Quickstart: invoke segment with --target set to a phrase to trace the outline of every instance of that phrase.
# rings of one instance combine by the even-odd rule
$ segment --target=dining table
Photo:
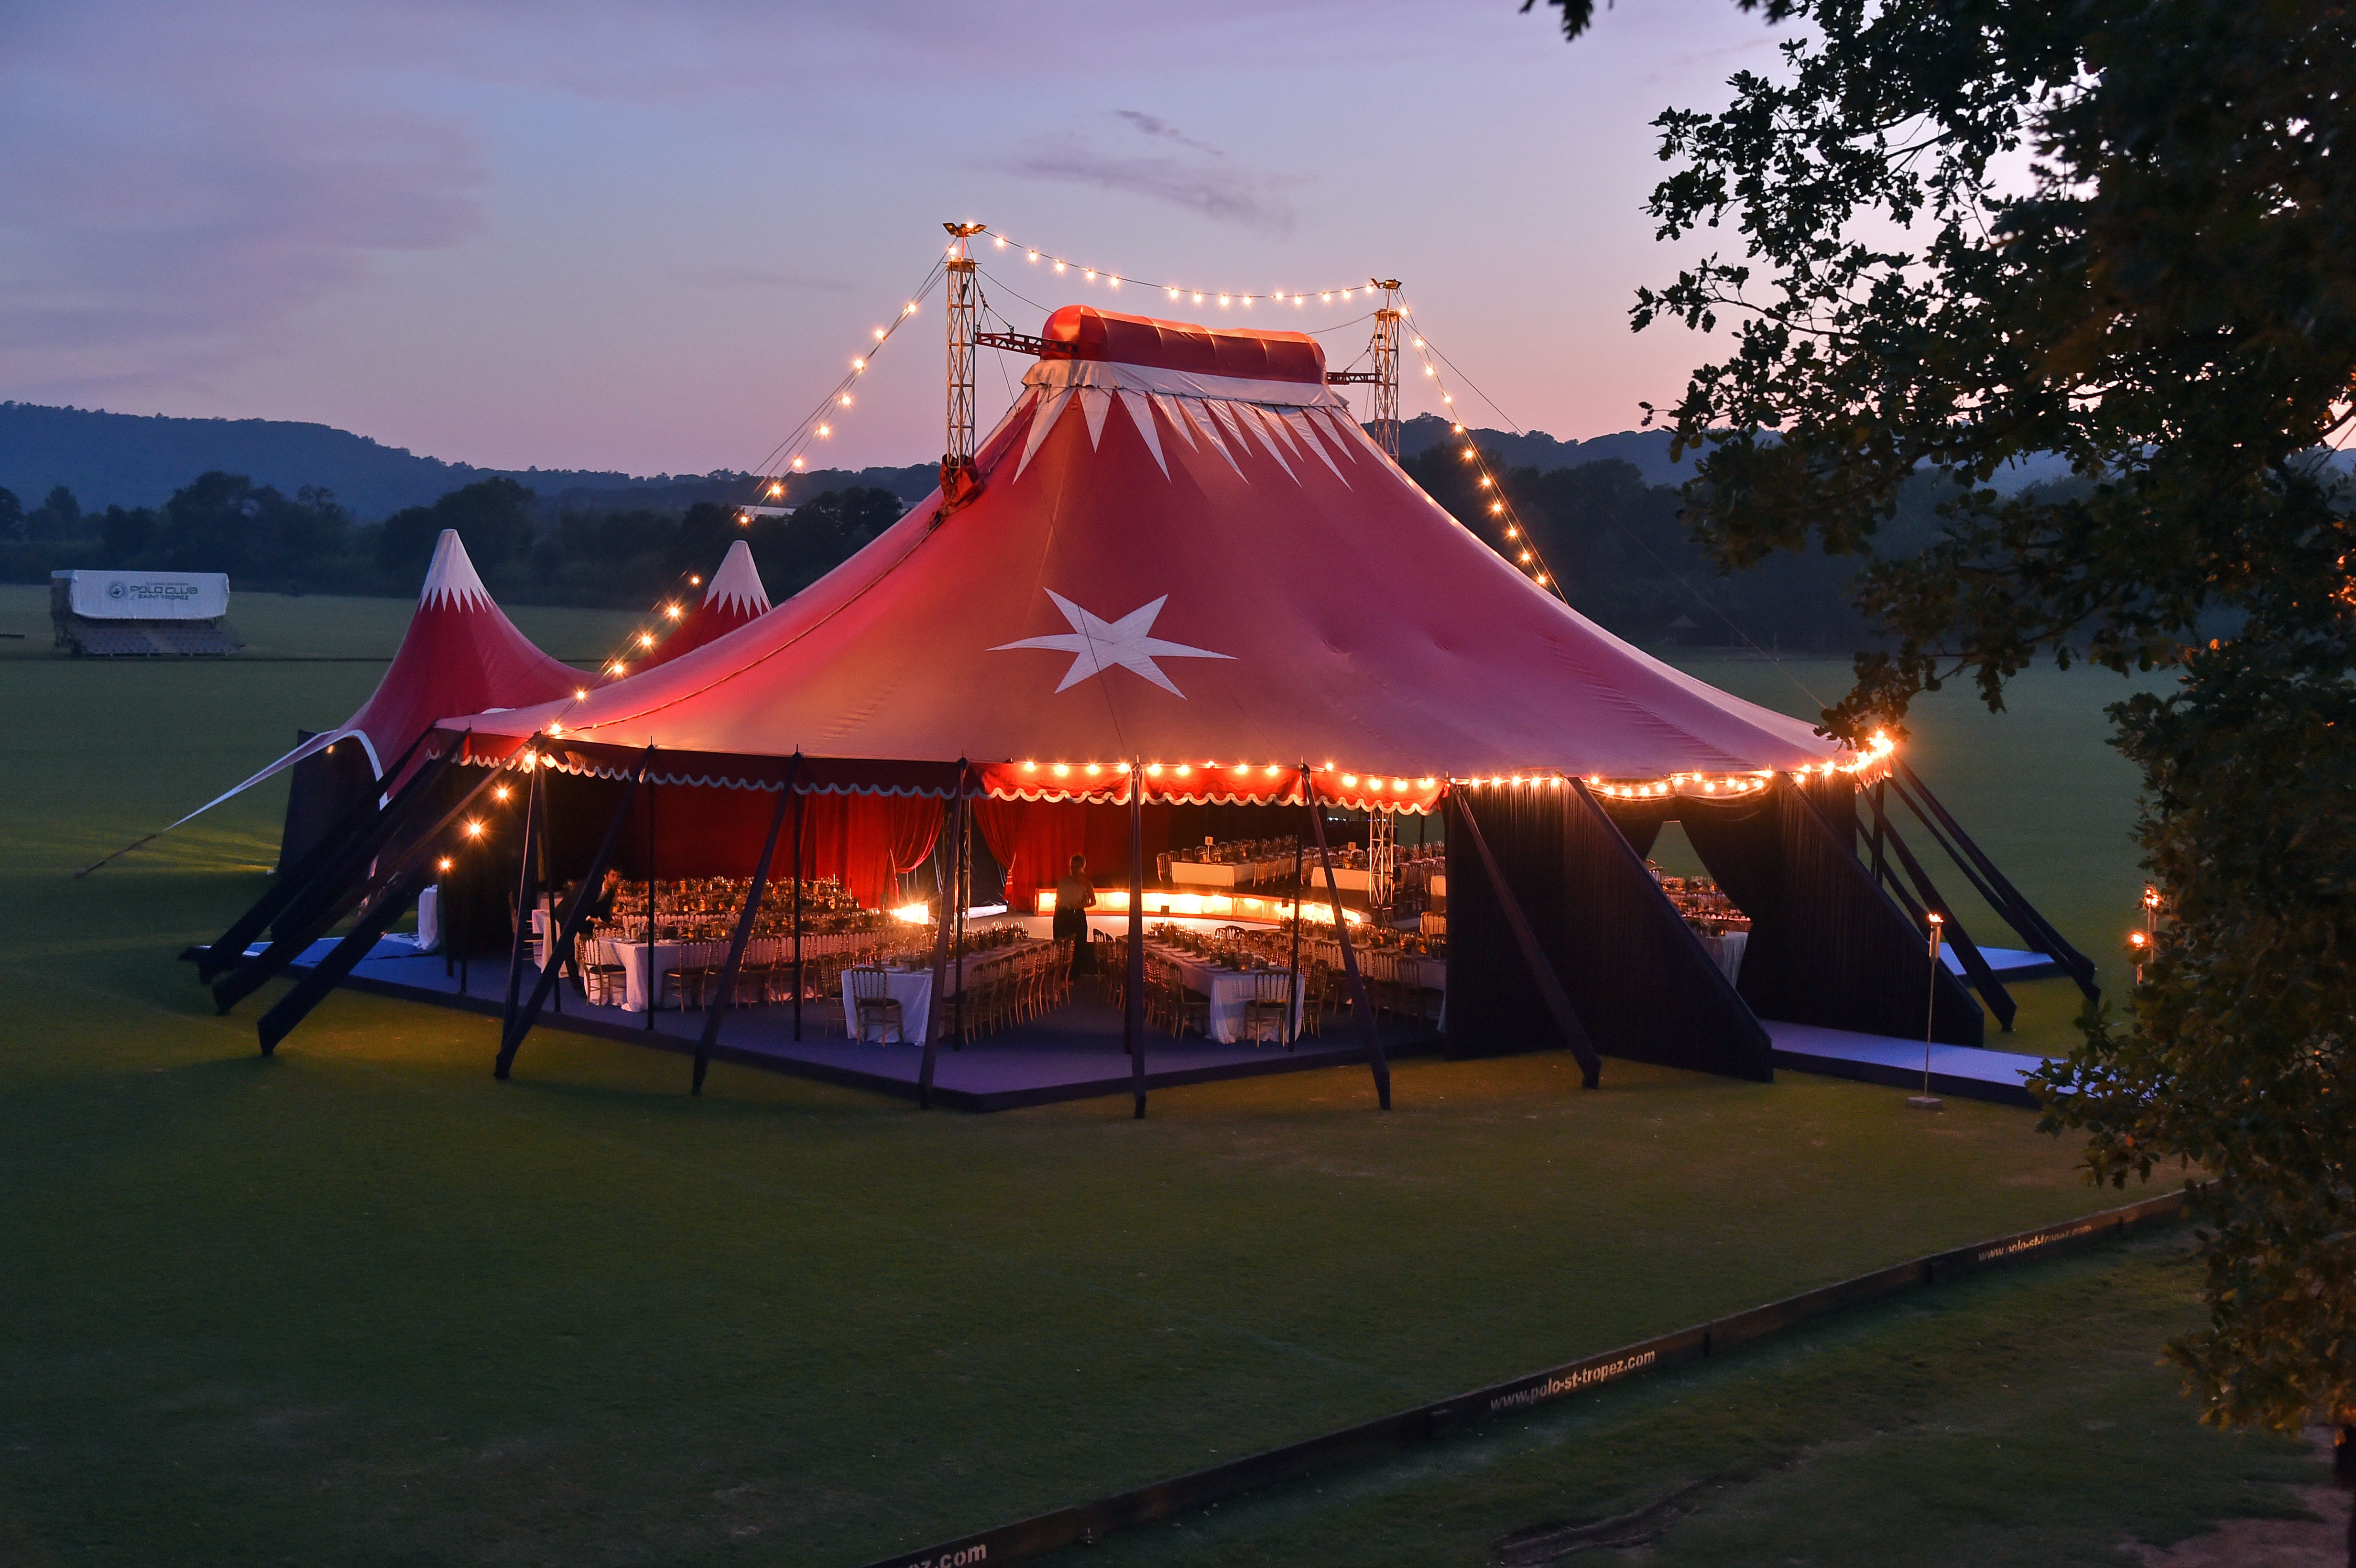
[[[1148,941],[1146,952],[1176,965],[1184,987],[1209,998],[1210,1038],[1221,1043],[1236,1043],[1243,1039],[1247,1005],[1257,997],[1260,975],[1267,973],[1285,974],[1287,970],[1237,970],[1203,958],[1188,951]],[[1290,1035],[1298,1038],[1301,1011],[1301,995],[1295,990]]]

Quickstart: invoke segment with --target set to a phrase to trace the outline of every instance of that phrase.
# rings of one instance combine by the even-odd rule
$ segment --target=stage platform
[[[957,1048],[945,1041],[937,1048],[935,1103],[960,1109],[990,1111],[1132,1093],[1131,1065],[1120,1044],[1122,1017],[1097,997],[1093,982],[1083,976],[1070,1003],[1027,1025],[999,1031]],[[918,1046],[851,1042],[840,1029],[822,1033],[814,1007],[805,1013],[805,1040],[793,1040],[790,1007],[770,1006],[733,1011],[725,1018],[714,1059],[915,1099],[922,1051]],[[1150,1032],[1146,1053],[1148,1091],[1215,1081],[1363,1063],[1363,1042],[1354,1029],[1332,1029],[1289,1050],[1277,1045],[1232,1044]],[[503,1011],[506,965],[477,964],[470,972],[470,994],[463,995],[439,955],[421,955],[402,938],[388,937],[343,982],[351,988],[497,1016]],[[560,1029],[673,1051],[691,1052],[706,1021],[704,1012],[659,1011],[649,1029],[646,1014],[588,1005],[567,985],[560,1014],[552,1002],[541,1011],[535,1030]],[[1437,1052],[1442,1044],[1437,1033],[1408,1034],[1387,1023],[1382,1044],[1390,1058]],[[334,946],[324,938],[294,962],[297,969],[314,964]],[[532,1046],[526,1040],[515,1071],[529,1076]]]
[[[1919,1091],[1923,1083],[1924,1045],[1921,1040],[1906,1040],[1806,1025],[1762,1019],[1773,1045],[1772,1064],[1777,1067]],[[1934,1045],[1930,1048],[1931,1093],[2032,1108],[2037,1103],[2022,1084],[2025,1075],[2041,1066],[2048,1058],[1968,1046]]]
[[[1980,947],[1979,952],[1997,979],[2002,982],[2018,982],[2062,976],[2067,973],[2061,965],[2045,954],[2033,951],[1995,947]],[[1941,959],[1949,972],[1960,977],[1965,974],[1963,963],[1952,945],[1942,947]]]

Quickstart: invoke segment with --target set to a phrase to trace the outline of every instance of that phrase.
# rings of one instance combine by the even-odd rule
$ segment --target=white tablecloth
[[[920,1046],[926,1038],[932,997],[932,975],[929,966],[914,970],[892,969],[886,971],[886,993],[900,1004],[902,1026],[896,1040]],[[849,972],[842,978],[842,998],[847,1039],[858,1040],[860,1029]],[[883,1032],[887,1043],[896,1039],[890,1031]]]
[[[1730,932],[1719,936],[1697,935],[1697,939],[1730,983],[1739,981],[1740,973],[1750,933],[1746,932]]]
[[[417,950],[422,953],[439,951],[440,944],[438,908],[438,887],[429,886],[421,891],[418,896],[416,937]]]
[[[1184,987],[1209,998],[1210,1037],[1222,1043],[1236,1043],[1243,1038],[1246,1005],[1258,995],[1258,976],[1215,967],[1182,951],[1148,943],[1148,953],[1177,965]],[[1298,1037],[1302,998],[1295,994],[1291,1031]]]
[[[1333,869],[1334,886],[1343,891],[1369,891],[1372,885],[1372,871],[1365,869],[1337,866]],[[1312,855],[1304,868],[1304,881],[1313,893],[1324,891],[1326,886],[1324,868]]]

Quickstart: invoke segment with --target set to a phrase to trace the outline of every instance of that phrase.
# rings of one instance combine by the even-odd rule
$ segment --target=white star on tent
[[[1168,641],[1150,635],[1154,620],[1168,599],[1166,593],[1113,622],[1104,621],[1050,589],[1047,592],[1073,628],[1071,633],[1026,638],[988,650],[1043,649],[1074,654],[1074,662],[1056,688],[1058,693],[1116,665],[1129,669],[1183,699],[1184,695],[1153,662],[1160,657],[1189,657],[1231,659],[1232,656]]]

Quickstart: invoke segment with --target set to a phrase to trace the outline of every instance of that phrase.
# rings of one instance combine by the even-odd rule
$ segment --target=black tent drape
[[[1648,873],[1639,854],[1585,790],[1574,784],[1472,789],[1456,799],[1459,809],[1471,809],[1575,1010],[1599,1051],[1609,1056],[1764,1081],[1772,1080],[1772,1042]],[[1450,837],[1449,1036],[1451,1055],[1492,1054],[1555,1042],[1557,1032],[1515,945],[1484,868]]]
[[[356,737],[337,742],[295,764],[289,772],[289,786],[277,866],[282,871],[298,865],[357,805],[379,794],[380,788],[365,748]],[[297,729],[297,744],[309,740],[317,732]]]
[[[1685,833],[1710,873],[1753,923],[1739,987],[1758,1017],[1904,1039],[1922,1038],[1928,990],[1936,986],[1931,1031],[1941,1042],[1976,1046],[1984,1043],[1985,1015],[1961,983],[1942,965],[1933,980],[1925,937],[1881,890],[1853,851],[1854,791],[1845,777],[1804,789],[1782,781],[1763,794],[1730,801],[1684,795],[1676,804]]]

